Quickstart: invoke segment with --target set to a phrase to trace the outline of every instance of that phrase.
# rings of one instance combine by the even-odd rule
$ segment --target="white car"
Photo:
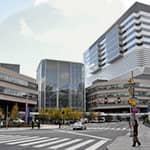
[[[85,130],[86,129],[86,125],[81,122],[75,122],[73,125],[73,130]]]
[[[23,120],[19,118],[18,118],[14,120],[13,121],[13,122],[18,123],[24,123],[24,120]]]

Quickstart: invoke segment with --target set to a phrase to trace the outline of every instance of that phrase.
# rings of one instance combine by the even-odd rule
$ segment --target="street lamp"
[[[30,96],[28,95],[23,95],[23,96],[25,99],[25,123],[26,127],[28,124],[28,116],[29,118],[28,114],[29,110],[28,109],[28,100]]]

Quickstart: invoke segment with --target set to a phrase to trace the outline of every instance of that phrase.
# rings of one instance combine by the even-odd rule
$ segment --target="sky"
[[[21,73],[31,77],[36,78],[36,70],[41,59],[52,59],[69,61],[78,62],[83,62],[83,55],[84,51],[90,47],[95,40],[99,37],[135,2],[135,0],[0,0],[0,63],[5,63],[20,64],[21,68]],[[138,1],[146,4],[150,4],[150,0],[138,0]]]

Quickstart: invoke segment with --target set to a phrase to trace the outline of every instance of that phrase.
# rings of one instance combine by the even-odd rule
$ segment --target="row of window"
[[[15,84],[23,86],[37,90],[37,85],[30,82],[29,82],[15,78],[2,73],[0,73],[0,80],[3,81],[9,82]]]
[[[37,100],[37,95],[30,93],[28,93],[21,91],[9,88],[1,87],[0,85],[0,93],[3,94],[11,96],[22,97],[24,97],[26,95],[30,96],[30,99]]]
[[[87,93],[90,93],[88,94],[95,92],[106,90],[115,90],[126,89],[130,86],[127,82],[127,84],[119,84],[107,85],[95,87],[96,88],[87,89]],[[135,88],[137,88],[150,89],[150,84],[148,83],[138,83],[136,82],[135,84]]]

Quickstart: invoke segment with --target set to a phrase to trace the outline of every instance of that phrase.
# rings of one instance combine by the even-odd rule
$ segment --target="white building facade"
[[[84,56],[85,69],[86,77],[86,81],[85,85],[87,86],[86,91],[86,95],[87,111],[99,111],[109,113],[130,113],[130,106],[128,103],[128,101],[131,96],[129,93],[129,86],[128,79],[131,78],[131,71],[134,78],[134,94],[138,103],[136,107],[141,112],[147,112],[147,108],[150,103],[150,85],[149,87],[150,79],[150,6],[140,3],[136,2],[133,6],[126,11],[111,27],[101,36],[85,51]]]
[[[148,77],[150,74],[150,6],[143,4],[139,3],[135,3],[123,16],[116,21],[114,25],[110,28],[98,39],[85,51],[84,56],[85,67],[86,71],[87,85],[90,85],[93,81],[97,79],[105,80],[122,79],[128,79],[132,70],[135,77]]]

